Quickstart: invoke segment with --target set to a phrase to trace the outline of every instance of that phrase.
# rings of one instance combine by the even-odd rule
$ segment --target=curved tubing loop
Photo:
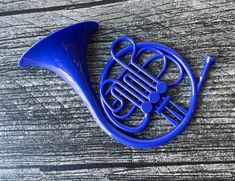
[[[179,84],[183,77],[183,70],[179,63],[175,59],[169,55],[165,54],[156,47],[152,46],[148,46],[140,48],[138,46],[138,52],[135,42],[131,38],[127,37],[122,37],[117,39],[112,43],[111,48],[111,54],[113,59],[121,65],[125,69],[119,74],[117,79],[108,79],[103,82],[100,86],[101,92],[101,98],[104,102],[104,104],[108,107],[112,114],[113,115],[109,115],[111,120],[119,129],[130,132],[138,132],[142,131],[147,127],[139,126],[127,126],[119,122],[116,118],[120,120],[126,119],[133,114],[137,107],[141,109],[141,104],[149,100],[149,94],[155,90],[157,82],[159,84],[158,78],[162,76],[166,69],[168,63],[167,58],[176,64],[180,71],[180,75],[177,80],[169,85],[171,87],[175,86]],[[123,41],[127,41],[131,42],[132,50],[131,60],[128,65],[119,59],[114,52],[116,45]],[[163,67],[156,77],[154,77],[145,70],[144,69],[146,66],[157,58],[163,58]],[[149,58],[145,61],[141,67],[135,64],[135,60],[144,52],[150,50],[157,53],[157,54]],[[125,115],[118,114],[125,107],[125,102],[122,97],[123,97],[132,103],[133,105],[128,111]],[[106,97],[110,92],[115,99],[111,105],[106,98]],[[146,120],[146,112],[144,118],[139,125],[147,125],[148,120]],[[140,72],[146,75],[152,79],[152,81],[149,81],[145,78],[139,74]],[[175,121],[169,118],[167,119],[175,126],[177,125]],[[106,92],[104,90],[108,83],[112,84]],[[134,85],[137,84],[145,90],[144,92]],[[183,119],[177,113],[173,113],[175,114],[179,120]],[[134,68],[137,68],[137,72],[129,66],[134,64]],[[126,85],[125,85],[119,81],[122,77]],[[115,108],[116,103],[119,102],[119,106]],[[126,73],[127,70],[133,74]],[[124,54],[130,53],[127,50]],[[134,96],[137,100],[132,99]],[[131,98],[128,94],[132,95]],[[181,110],[185,110],[182,107]],[[142,129],[137,129],[136,127],[140,128]]]

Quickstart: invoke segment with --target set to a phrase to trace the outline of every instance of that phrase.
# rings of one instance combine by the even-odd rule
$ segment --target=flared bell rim
[[[81,21],[83,22],[76,23],[66,27],[66,28],[59,29],[47,35],[41,39],[36,42],[36,43],[26,50],[24,54],[21,56],[18,62],[19,67],[24,68],[24,67],[28,67],[27,63],[24,62],[24,58],[32,49],[40,44],[44,41],[50,38],[52,38],[57,35],[76,28],[82,25],[83,24],[88,24],[90,26],[94,26],[91,28],[93,28],[95,32],[98,29],[99,25],[97,21]]]

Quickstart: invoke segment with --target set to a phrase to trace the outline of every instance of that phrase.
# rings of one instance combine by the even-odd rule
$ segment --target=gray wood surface
[[[204,1],[200,0],[189,1],[185,0],[167,0],[151,1],[147,0],[133,1],[120,0],[116,1],[107,0],[85,1],[65,0],[59,1],[40,0],[0,0],[0,180],[144,180],[233,180],[235,171],[235,73],[234,46],[235,6],[233,1],[227,0]],[[88,67],[94,89],[98,92],[97,86],[101,72],[110,55],[109,48],[112,41],[117,37],[125,35],[131,36],[138,41],[150,41],[163,43],[178,51],[187,61],[198,76],[203,66],[203,56],[207,53],[216,57],[218,61],[213,65],[200,95],[197,111],[185,131],[175,139],[165,145],[151,149],[135,149],[124,146],[114,141],[99,129],[85,106],[79,97],[72,91],[70,87],[54,74],[46,70],[38,69],[21,70],[16,63],[24,51],[41,38],[52,31],[83,20],[97,20],[101,26],[89,45],[88,60]],[[188,97],[181,93],[183,97]]]

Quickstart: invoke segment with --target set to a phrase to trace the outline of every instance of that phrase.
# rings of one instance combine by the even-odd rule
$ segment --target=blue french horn
[[[42,39],[24,53],[19,62],[20,67],[39,67],[48,69],[55,73],[68,83],[81,98],[89,110],[99,127],[106,133],[115,140],[125,145],[138,148],[147,148],[161,145],[172,139],[182,132],[190,120],[195,110],[199,91],[206,77],[206,74],[210,66],[215,60],[212,56],[204,56],[204,67],[199,78],[196,80],[195,76],[187,63],[178,53],[166,46],[161,44],[148,42],[136,43],[129,37],[122,37],[115,40],[111,46],[111,57],[104,69],[100,78],[99,91],[101,103],[97,100],[90,81],[86,61],[86,55],[88,42],[92,35],[98,29],[98,22],[87,21],[72,25],[53,33]],[[149,138],[136,137],[136,133],[140,133],[148,127],[150,120],[150,114],[156,114],[163,117],[173,125],[172,129],[161,135]],[[190,99],[187,109],[174,102],[168,92],[171,88],[177,86],[181,81],[185,74],[189,80],[190,92]],[[165,72],[169,62],[173,63],[179,70],[179,77],[174,81],[170,83],[159,80]],[[134,126],[126,125],[123,121],[131,116],[138,109],[143,115],[143,119],[139,124]],[[145,68],[154,61],[158,61],[159,59],[163,60],[163,67],[157,75],[150,74]],[[141,66],[135,62],[141,54],[149,50],[156,54],[145,60]],[[115,63],[123,68],[117,78],[109,78],[110,71]],[[131,44],[116,52],[116,45],[125,40]],[[130,107],[123,115],[122,111],[126,102],[132,103]],[[131,54],[130,60],[127,64],[121,58],[127,54]],[[107,97],[110,96],[113,98],[111,102]]]

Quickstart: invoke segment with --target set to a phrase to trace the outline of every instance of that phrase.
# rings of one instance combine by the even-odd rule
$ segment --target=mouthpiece
[[[204,58],[204,66],[200,76],[198,80],[197,87],[197,92],[198,94],[200,90],[204,81],[205,81],[206,75],[211,65],[215,62],[215,58],[210,56],[205,55]]]

